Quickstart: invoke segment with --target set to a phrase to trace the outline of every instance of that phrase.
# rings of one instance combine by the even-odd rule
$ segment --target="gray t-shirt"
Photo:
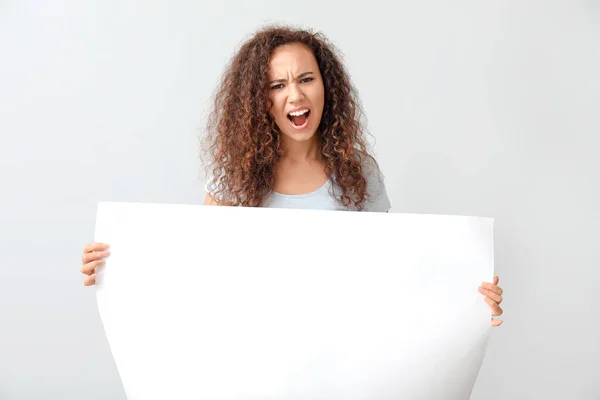
[[[325,184],[315,191],[306,194],[294,195],[283,194],[275,192],[271,193],[265,200],[264,207],[279,208],[307,209],[324,210],[357,210],[353,207],[346,208],[342,205],[339,200],[331,195],[332,185],[336,194],[341,192],[339,188],[335,187],[332,181],[328,180]],[[371,194],[372,198],[365,202],[365,206],[363,211],[378,212],[388,212],[391,207],[383,182],[376,185],[370,185]]]
[[[264,200],[263,207],[274,208],[307,209],[322,210],[357,210],[353,205],[347,208],[337,199],[341,193],[340,189],[331,179],[318,189],[310,193],[295,195],[284,194],[273,192]],[[378,173],[374,173],[374,169],[368,169],[366,178],[368,183],[367,190],[369,196],[365,202],[363,211],[374,212],[388,212],[391,207],[383,179]],[[205,188],[208,192],[206,185]]]

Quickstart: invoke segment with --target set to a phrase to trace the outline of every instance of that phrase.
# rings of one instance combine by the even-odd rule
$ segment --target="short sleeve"
[[[367,179],[367,190],[368,196],[364,208],[365,211],[374,212],[389,212],[391,205],[386,189],[383,175],[377,165],[373,160],[368,159],[364,165],[365,175]]]

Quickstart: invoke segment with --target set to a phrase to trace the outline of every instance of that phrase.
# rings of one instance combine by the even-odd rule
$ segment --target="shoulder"
[[[220,172],[222,173],[218,175],[212,174],[207,174],[205,177],[205,185],[204,187],[206,195],[205,200],[205,205],[221,205],[223,200],[223,194],[221,191],[225,188],[223,180],[224,176],[224,172]]]
[[[367,181],[367,197],[364,210],[374,212],[388,212],[391,208],[391,203],[389,199],[385,185],[385,178],[375,159],[370,157],[366,157],[362,165],[364,175]]]

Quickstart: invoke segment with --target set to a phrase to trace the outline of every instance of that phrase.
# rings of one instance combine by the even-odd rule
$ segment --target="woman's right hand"
[[[84,286],[90,286],[95,284],[96,275],[95,273],[98,266],[104,265],[104,258],[108,256],[110,253],[108,249],[108,245],[104,243],[93,243],[85,246],[83,251],[81,272],[87,276],[84,279]]]

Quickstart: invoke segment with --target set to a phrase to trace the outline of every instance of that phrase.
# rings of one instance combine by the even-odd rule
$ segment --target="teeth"
[[[310,110],[306,109],[305,110],[294,112],[289,113],[290,116],[299,116],[304,114],[308,112]]]

